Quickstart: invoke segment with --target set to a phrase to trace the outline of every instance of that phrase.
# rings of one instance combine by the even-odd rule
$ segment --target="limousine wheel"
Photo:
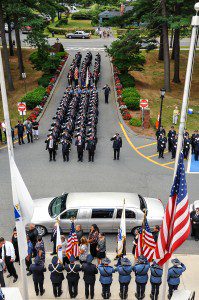
[[[136,227],[131,230],[131,234],[135,236],[136,235],[135,232],[136,230],[140,230],[139,231],[143,228],[141,227]]]
[[[47,233],[47,229],[43,226],[39,225],[36,225],[36,229],[38,230],[38,234],[41,236],[43,236]]]

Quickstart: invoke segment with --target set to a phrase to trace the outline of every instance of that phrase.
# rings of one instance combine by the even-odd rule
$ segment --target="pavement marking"
[[[150,158],[155,157],[159,155],[159,153],[155,154],[152,155],[148,156],[146,156]],[[165,151],[164,154],[169,152],[167,151]]]
[[[7,148],[7,144],[4,146],[0,147],[0,150],[3,149]],[[18,143],[18,139],[17,138],[14,142],[14,144]],[[26,135],[22,138],[26,138],[28,136]]]
[[[129,144],[133,149],[133,150],[137,152],[137,154],[138,154],[149,161],[157,165],[168,169],[172,170],[174,169],[170,167],[165,165],[165,166],[162,164],[153,160],[145,155],[139,151],[131,141],[125,129],[124,130],[124,125],[123,127],[122,123],[119,122],[119,124],[126,139]]]
[[[174,161],[170,161],[172,162],[168,162],[161,165],[163,166],[170,165],[170,164],[174,164],[176,162]]]
[[[137,149],[141,149],[147,147],[154,145],[158,144],[156,143],[158,142],[155,142],[148,144],[137,147]]]

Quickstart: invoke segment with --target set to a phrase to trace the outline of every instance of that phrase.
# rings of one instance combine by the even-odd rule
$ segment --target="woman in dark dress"
[[[132,253],[135,257],[135,251],[137,244],[139,236],[139,231],[137,230],[135,230],[135,234],[133,242],[133,246]]]
[[[88,242],[90,245],[90,254],[94,257],[98,256],[97,255],[97,247],[98,241],[99,229],[96,224],[93,224],[90,229],[90,232],[88,238]]]

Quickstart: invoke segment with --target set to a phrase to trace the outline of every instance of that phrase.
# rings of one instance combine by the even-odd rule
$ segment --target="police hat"
[[[147,261],[146,257],[142,255],[141,254],[138,258],[138,262],[142,263],[146,263]]]
[[[121,260],[121,265],[126,266],[131,266],[131,262],[130,261],[127,257],[123,257]]]
[[[93,257],[90,253],[89,255],[87,255],[86,261],[87,263],[91,263],[93,261]]]
[[[36,265],[40,265],[41,263],[41,258],[38,256],[37,255],[34,261]]]
[[[175,258],[176,259],[172,259],[171,262],[173,265],[181,265],[181,261],[180,263],[179,259]]]
[[[52,260],[52,264],[55,265],[58,263],[58,257],[57,256],[53,256]]]
[[[102,264],[107,264],[107,265],[111,263],[111,260],[110,259],[106,257],[106,259],[105,257],[102,261]]]
[[[76,259],[75,259],[74,255],[71,255],[70,259],[68,260],[72,263],[74,263]]]

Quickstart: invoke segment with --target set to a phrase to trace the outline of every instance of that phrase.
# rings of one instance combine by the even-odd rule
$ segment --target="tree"
[[[114,64],[117,66],[121,73],[125,73],[131,70],[139,70],[139,71],[143,70],[143,68],[145,61],[145,57],[140,53],[140,49],[142,41],[140,37],[139,31],[133,30],[135,31],[128,31],[125,35],[121,36],[118,40],[114,41],[109,48],[106,49],[106,50],[110,56],[114,58]]]
[[[162,14],[163,21],[162,25],[163,43],[164,61],[164,88],[167,90],[165,91],[169,91],[171,90],[170,85],[170,59],[169,48],[168,31],[167,12],[166,0],[161,0]]]

